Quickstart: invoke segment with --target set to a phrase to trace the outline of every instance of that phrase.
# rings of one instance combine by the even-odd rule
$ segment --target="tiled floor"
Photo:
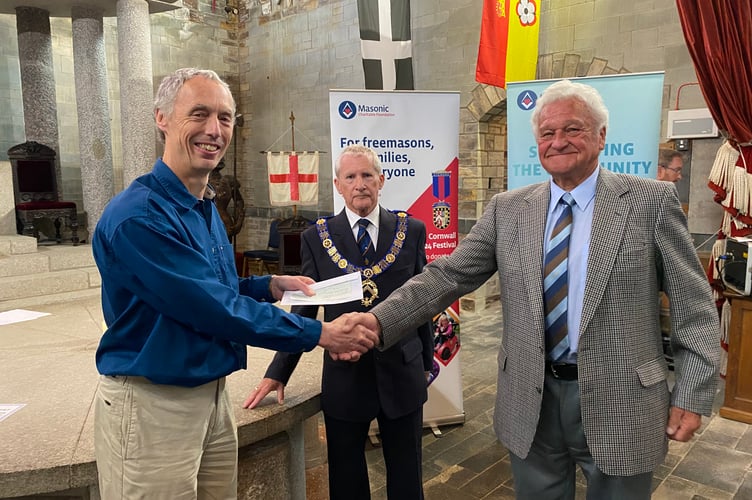
[[[442,435],[439,439],[426,429],[423,440],[424,488],[426,500],[514,499],[508,452],[497,441],[491,428],[497,367],[496,357],[500,331],[500,306],[496,304],[482,313],[463,315],[461,360],[463,377],[465,424],[441,427]],[[724,394],[721,383],[713,417],[704,419],[702,430],[688,443],[670,442],[669,455],[655,474],[653,500],[752,500],[752,427],[717,415]],[[380,448],[371,448],[368,452],[369,468],[374,500],[386,499],[384,468]],[[580,476],[577,498],[585,498],[584,480]]]

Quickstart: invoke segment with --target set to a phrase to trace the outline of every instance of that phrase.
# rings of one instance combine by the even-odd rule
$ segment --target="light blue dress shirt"
[[[568,296],[567,321],[568,335],[571,353],[560,360],[576,364],[580,324],[585,289],[595,194],[599,167],[583,182],[570,192],[576,203],[572,208],[573,221],[568,256]],[[545,233],[544,258],[548,250],[548,244],[553,227],[563,210],[563,206],[558,203],[565,192],[551,180],[550,184],[551,194],[548,210]]]

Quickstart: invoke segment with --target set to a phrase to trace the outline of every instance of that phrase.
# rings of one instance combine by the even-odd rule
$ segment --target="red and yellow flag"
[[[476,81],[504,88],[507,82],[529,80],[535,79],[535,75],[538,55],[539,17],[537,0],[484,0],[476,74]]]

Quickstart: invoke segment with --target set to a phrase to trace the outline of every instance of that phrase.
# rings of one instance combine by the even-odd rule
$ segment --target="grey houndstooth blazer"
[[[719,324],[709,285],[692,244],[674,184],[609,172],[601,167],[597,183],[578,351],[579,382],[583,425],[589,448],[599,469],[609,475],[633,475],[652,471],[663,461],[667,450],[666,424],[670,405],[709,416],[715,393],[720,352]],[[383,346],[388,348],[405,332],[481,285],[498,271],[503,317],[503,334],[498,358],[499,370],[494,425],[498,438],[513,454],[525,459],[533,441],[541,407],[545,357],[542,276],[543,238],[550,192],[548,181],[495,195],[476,225],[451,255],[435,261],[372,310],[382,326]],[[671,299],[672,340],[677,380],[672,393],[667,382],[668,372],[661,345],[658,292],[662,287]]]

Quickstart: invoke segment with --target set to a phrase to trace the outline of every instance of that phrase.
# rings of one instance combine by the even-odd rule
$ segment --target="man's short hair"
[[[669,166],[674,158],[683,156],[680,152],[673,149],[664,148],[660,148],[659,151],[658,161],[658,165],[665,167]]]
[[[221,85],[226,89],[232,100],[233,116],[235,115],[236,105],[228,84],[220,78],[216,72],[212,70],[193,68],[181,68],[163,78],[157,91],[154,102],[154,114],[159,110],[167,116],[171,116],[177,95],[186,81],[196,77],[201,77],[218,82]],[[158,128],[159,138],[163,143],[165,139],[164,132]]]
[[[601,96],[594,87],[564,79],[553,84],[546,88],[537,101],[531,117],[531,123],[534,136],[538,137],[538,127],[540,114],[543,108],[548,105],[561,100],[575,98],[582,102],[588,109],[595,122],[595,125],[598,131],[608,126],[609,113]]]
[[[342,150],[335,163],[335,176],[338,176],[341,160],[345,155],[362,156],[366,157],[371,165],[376,171],[380,175],[382,171],[379,157],[374,150],[365,146],[356,144],[348,146]]]

